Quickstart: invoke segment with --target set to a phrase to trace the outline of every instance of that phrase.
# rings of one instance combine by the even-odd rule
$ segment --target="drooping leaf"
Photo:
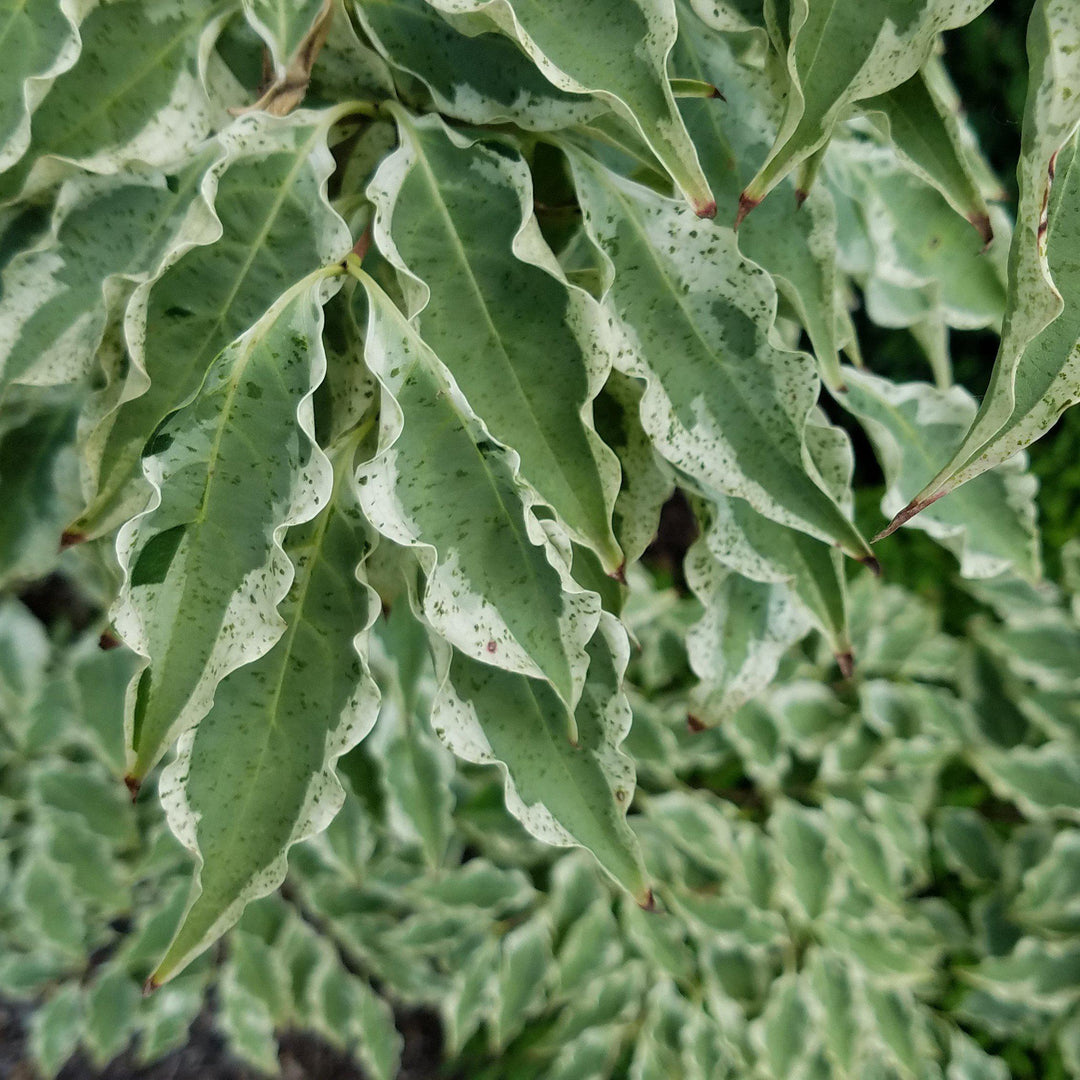
[[[772,152],[743,193],[741,212],[751,210],[788,174],[827,143],[837,122],[851,103],[879,95],[909,80],[927,61],[939,32],[966,24],[988,6],[989,0],[873,0],[794,0],[783,4],[770,0],[784,38],[788,90],[785,115]]]
[[[679,107],[698,148],[703,168],[717,199],[719,220],[726,223],[735,219],[741,193],[770,149],[781,121],[782,107],[765,72],[738,61],[727,38],[703,25],[685,1],[679,0],[680,36],[671,56],[672,69],[707,80],[723,88],[726,104],[721,107],[716,101],[683,101]],[[832,386],[839,382],[839,345],[835,318],[836,270],[836,219],[831,197],[821,184],[809,192],[796,190],[793,180],[784,182],[784,193],[769,201],[739,228],[739,250],[768,271],[782,297],[789,303],[809,334],[824,380]],[[695,9],[706,20],[709,4],[703,1]]]
[[[286,629],[275,608],[292,583],[293,568],[279,545],[286,526],[310,519],[327,501],[331,485],[327,458],[313,445],[310,395],[324,375],[325,359],[321,346],[323,277],[318,275],[286,292],[255,327],[219,355],[195,399],[160,428],[142,465],[155,493],[148,509],[125,526],[117,545],[126,581],[113,615],[118,633],[148,661],[129,689],[126,713],[130,776],[140,781],[179,734],[199,721],[210,709],[217,685],[228,672],[263,655]]]
[[[686,642],[690,663],[701,682],[693,702],[694,716],[704,723],[715,724],[729,719],[738,708],[765,688],[775,676],[781,655],[810,631],[810,622],[786,583],[763,583],[743,576],[719,564],[701,541],[688,553],[686,566],[687,580],[705,608],[704,617],[690,629]]]
[[[80,46],[77,28],[77,7],[68,0],[42,0],[31,5],[22,0],[7,0],[0,9],[0,44],[4,57],[3,83],[0,92],[0,172],[11,167],[25,152],[30,140],[30,116],[55,78],[75,62]]]
[[[415,122],[398,112],[404,147],[386,161],[369,190],[377,208],[375,235],[380,248],[410,279],[406,292],[422,337],[448,369],[490,434],[519,454],[521,475],[555,509],[575,540],[594,547],[608,571],[615,571],[624,559],[612,532],[611,517],[617,482],[616,461],[591,428],[591,402],[607,374],[609,360],[598,339],[599,308],[583,290],[565,283],[532,215],[533,188],[524,162],[457,139],[437,120]]]
[[[993,234],[989,213],[976,170],[969,158],[961,137],[959,120],[938,92],[934,81],[945,78],[943,70],[931,60],[924,68],[907,81],[883,94],[863,101],[860,106],[891,140],[901,156],[918,174],[935,186],[955,209],[972,223],[987,244],[992,240]]]
[[[39,245],[18,255],[4,268],[0,318],[0,387],[14,381],[33,384],[76,382],[86,374],[104,334],[109,306],[128,299],[123,283],[148,279],[176,243],[189,243],[207,229],[208,209],[200,196],[200,185],[214,153],[198,154],[177,176],[125,180],[79,177],[68,182],[60,193],[49,237]]]
[[[965,439],[942,469],[891,522],[890,530],[966,481],[1003,461],[1044,434],[1078,395],[1077,343],[1080,338],[1077,297],[1080,292],[1075,253],[1080,224],[1080,171],[1074,139],[1080,119],[1080,98],[1075,91],[1080,78],[1080,11],[1067,0],[1037,0],[1028,26],[1028,53],[1031,70],[1018,171],[1020,200],[1009,260],[1009,292],[1000,345],[987,392]]]
[[[318,267],[344,256],[351,243],[343,222],[325,201],[325,182],[334,165],[326,145],[328,129],[338,113],[332,110],[324,113],[297,113],[284,120],[256,114],[241,118],[221,139],[225,151],[211,174],[218,180],[212,202],[218,224],[209,237],[184,252],[160,277],[138,288],[128,309],[126,332],[133,362],[118,410],[105,418],[91,442],[99,441],[96,496],[71,529],[74,534],[95,535],[108,530],[144,504],[145,490],[138,482],[131,488],[144,447],[164,418],[194,395],[218,352],[254,324],[285,290]]]
[[[572,722],[565,706],[545,682],[476,662],[459,653],[441,655],[439,664],[444,676],[431,718],[437,732],[460,757],[479,763],[498,764],[505,774],[507,807],[535,837],[557,845],[577,844],[589,850],[604,869],[642,904],[650,903],[650,892],[637,843],[624,818],[634,791],[633,763],[618,749],[630,726],[630,712],[620,685],[628,654],[625,636],[605,613],[588,648],[589,673]],[[576,742],[567,735],[571,726],[576,727]]]
[[[717,207],[700,167],[696,151],[679,115],[665,70],[667,57],[677,36],[677,20],[668,0],[576,0],[427,0],[441,10],[455,15],[481,13],[520,44],[548,79],[561,90],[571,93],[592,93],[634,125],[700,217],[712,217]]]
[[[680,205],[631,183],[573,152],[571,160],[588,230],[608,259],[606,300],[620,369],[647,382],[640,419],[659,452],[703,489],[742,498],[770,519],[840,545],[856,558],[868,558],[869,547],[819,481],[805,441],[805,428],[819,388],[810,357],[781,349],[774,341],[775,295],[759,268],[739,255],[732,230],[696,219]]]
[[[881,509],[889,518],[902,508],[968,428],[977,408],[974,399],[960,386],[941,391],[925,383],[897,384],[862,371],[844,370],[846,390],[837,397],[863,424],[880,458],[887,485]],[[909,523],[926,531],[958,557],[961,575],[986,579],[1010,570],[1028,578],[1038,578],[1041,568],[1034,499],[1037,484],[1020,458],[984,474],[945,503],[936,504]]]
[[[474,124],[485,124],[511,121],[526,129],[553,130],[586,120],[604,107],[589,97],[559,89],[543,75],[515,43],[496,31],[468,35],[454,28],[427,0],[357,0],[354,8],[363,27],[389,63],[423,81],[442,113]]]
[[[359,468],[360,498],[367,519],[394,542],[416,549],[427,579],[422,594],[423,615],[437,632],[472,659],[547,680],[570,709],[577,702],[586,673],[585,646],[598,622],[599,598],[574,587],[533,512],[535,497],[516,480],[518,456],[490,439],[444,366],[367,274],[361,277],[370,305],[365,359],[382,386],[382,414],[378,454]]]
[[[765,584],[786,583],[817,626],[827,636],[834,653],[846,668],[850,660],[851,645],[847,625],[846,584],[841,553],[800,531],[777,524],[753,510],[745,500],[720,496],[711,498],[702,512],[708,523],[703,542],[713,557],[745,578]],[[853,457],[847,436],[813,413],[806,430],[812,456],[827,487],[842,507],[850,511]]]
[[[81,48],[77,61],[58,78],[31,117],[31,150],[0,181],[0,201],[40,188],[66,171],[64,163],[72,163],[94,172],[113,173],[132,161],[160,167],[180,160],[226,118],[221,100],[208,94],[200,70],[200,56],[212,42],[222,19],[233,6],[233,0],[123,0],[97,6],[79,25]],[[220,60],[209,65],[208,74],[221,80]]]
[[[363,523],[350,500],[348,480],[339,478],[337,496],[314,520],[290,530],[284,549],[295,569],[292,587],[278,612],[288,627],[271,650],[254,662],[233,672],[217,687],[212,708],[181,740],[177,755],[161,779],[162,799],[173,829],[199,856],[197,893],[153,979],[159,983],[173,976],[236,921],[247,903],[274,890],[285,877],[287,849],[327,826],[345,796],[333,770],[337,758],[365,736],[374,722],[379,695],[361,652],[362,636],[379,610],[373,594],[356,580],[356,568],[367,547]],[[351,471],[350,459],[338,465],[343,475]]]

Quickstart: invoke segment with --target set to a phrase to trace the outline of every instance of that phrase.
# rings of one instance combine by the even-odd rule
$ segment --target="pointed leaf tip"
[[[798,188],[795,193],[796,208],[798,209],[802,207],[806,200],[809,196],[809,192]]]
[[[715,218],[717,211],[717,205],[714,199],[702,204],[695,204],[695,212],[698,217],[710,219]]]
[[[648,912],[656,912],[657,906],[652,888],[647,888],[642,898],[637,901],[641,910]]]
[[[836,654],[835,659],[842,676],[849,681],[854,676],[854,657],[851,650]]]
[[[697,715],[690,713],[687,716],[687,727],[691,732],[696,733],[706,730],[707,726]]]
[[[148,997],[163,984],[155,975],[151,975],[144,983],[142,989],[142,994],[144,998]]]
[[[135,802],[141,789],[142,780],[130,774],[124,776],[124,783],[128,790],[130,795],[131,801]]]
[[[78,544],[85,542],[87,538],[85,534],[76,530],[65,530],[61,536],[60,545],[60,551],[64,551]]]
[[[940,491],[927,498],[915,499],[900,511],[892,520],[886,528],[872,538],[875,543],[888,537],[908,521],[937,501],[948,492]]]
[[[733,228],[737,231],[740,225],[747,215],[760,204],[760,199],[755,199],[747,196],[745,192],[740,196],[737,214]]]

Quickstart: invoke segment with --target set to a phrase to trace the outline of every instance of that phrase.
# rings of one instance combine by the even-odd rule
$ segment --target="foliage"
[[[0,820],[0,994],[35,999],[32,1053],[49,1076],[80,1046],[104,1064],[133,1039],[147,1061],[181,1043],[208,993],[232,1052],[273,1074],[277,1031],[302,1026],[354,1051],[373,1078],[395,1076],[401,1047],[392,1009],[423,1004],[441,1016],[447,1067],[473,1077],[1080,1077],[1080,981],[1077,977],[1079,555],[1062,541],[1060,584],[1043,580],[1034,480],[1023,452],[1077,399],[1080,15],[1071,0],[1036,0],[1028,32],[1029,83],[1014,228],[935,45],[990,0],[744,2],[740,0],[384,0],[291,4],[244,0],[46,0],[0,6],[0,34],[19,45],[0,78],[0,491],[12,508],[0,525]],[[865,527],[882,516],[932,542],[942,612],[893,581],[925,588],[927,569],[869,544]],[[927,381],[892,378],[859,351],[855,307],[924,358]],[[952,330],[1000,333],[998,357],[982,402],[952,377]],[[50,571],[75,584],[93,610],[43,626],[14,594]],[[666,503],[692,514],[696,538],[670,552],[671,586],[647,551]],[[855,445],[881,468],[880,514],[852,484]]]

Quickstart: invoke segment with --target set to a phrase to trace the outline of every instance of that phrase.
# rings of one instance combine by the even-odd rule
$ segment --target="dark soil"
[[[156,1062],[145,1066],[137,1064],[135,1052],[130,1048],[99,1072],[81,1053],[69,1060],[56,1080],[267,1080],[264,1075],[228,1056],[221,1036],[214,1030],[209,1012],[205,1011],[192,1024],[188,1044]],[[316,1036],[303,1032],[284,1032],[279,1039],[280,1080],[368,1080],[357,1063]],[[424,1010],[400,1010],[395,1019],[404,1039],[403,1061],[398,1080],[438,1080],[442,1033],[436,1016]],[[39,1075],[28,1058],[27,1025],[31,1006],[0,1000],[0,1079],[5,1080],[39,1080]]]

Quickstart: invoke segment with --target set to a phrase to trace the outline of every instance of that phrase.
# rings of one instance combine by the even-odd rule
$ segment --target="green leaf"
[[[847,623],[847,593],[842,554],[801,532],[778,524],[755,512],[743,499],[714,497],[703,512],[708,523],[703,542],[715,559],[746,578],[765,584],[786,584],[818,628],[828,638],[832,650],[846,667],[850,659],[851,646]],[[807,428],[807,439],[820,474],[841,507],[850,507],[853,460],[850,443],[841,430],[828,424],[822,417],[812,416]]]
[[[452,14],[482,13],[495,25],[518,42],[544,75],[561,91],[594,95],[632,123],[700,217],[712,217],[717,207],[699,165],[696,150],[681,120],[666,74],[666,60],[678,33],[674,8],[663,0],[482,0],[429,0],[435,7]]]
[[[627,643],[611,616],[604,614],[588,649],[589,673],[574,718],[546,682],[475,662],[458,652],[451,657],[442,649],[438,666],[444,676],[431,718],[437,732],[457,755],[476,763],[499,763],[505,774],[507,807],[535,837],[553,845],[579,845],[590,851],[605,870],[643,905],[652,899],[638,847],[624,817],[634,792],[633,764],[618,748],[630,727],[630,710],[620,688],[627,657]],[[576,742],[567,736],[576,727]]]
[[[77,30],[77,7],[69,0],[41,0],[31,5],[24,0],[7,0],[0,9],[0,43],[5,61],[0,92],[0,172],[11,167],[27,149],[30,139],[30,116],[48,90],[53,80],[75,62],[80,46]]]
[[[587,664],[585,649],[599,616],[599,597],[575,589],[533,511],[536,499],[517,479],[517,455],[494,442],[474,415],[446,369],[373,281],[362,275],[370,306],[365,359],[382,386],[382,417],[377,455],[359,469],[360,498],[367,519],[391,541],[416,549],[427,577],[421,600],[424,617],[437,632],[473,659],[548,680],[564,703],[573,708],[580,695]]]
[[[524,1029],[529,1017],[540,1011],[554,974],[551,930],[543,918],[533,918],[506,935],[501,944],[493,1030],[495,1047],[505,1047]]]
[[[553,130],[584,121],[603,109],[603,105],[586,96],[560,89],[547,80],[515,43],[496,31],[469,35],[458,31],[425,0],[357,0],[354,9],[367,35],[391,65],[423,81],[441,113],[478,125],[511,121],[526,129]]]
[[[233,0],[120,0],[95,7],[80,25],[81,50],[75,64],[60,76],[32,116],[30,152],[0,182],[0,201],[41,189],[69,171],[67,162],[98,173],[112,173],[135,161],[158,167],[180,160],[227,118],[221,101],[207,94],[200,69],[200,56],[207,52]],[[215,58],[206,71],[211,80],[224,90],[222,64]]]
[[[0,506],[17,507],[19,512],[0,515],[0,583],[45,576],[58,560],[57,540],[72,512],[72,496],[76,496],[76,463],[73,451],[77,410],[71,393],[65,389],[59,393],[30,392],[37,407],[19,423],[21,409],[9,393],[4,405],[6,423],[0,429]]]
[[[907,168],[892,147],[839,137],[831,143],[825,173],[837,208],[838,265],[862,286],[870,319],[885,327],[913,327],[931,320],[963,330],[999,325],[1005,305],[1004,270],[996,243],[986,253],[981,239],[935,189]],[[1008,220],[992,209],[993,226],[999,237],[1008,234]]]
[[[679,205],[621,178],[574,152],[570,158],[589,234],[607,256],[608,303],[619,368],[647,382],[641,413],[642,424],[662,456],[693,478],[705,495],[713,492],[741,497],[766,517],[827,541],[835,541],[856,558],[871,558],[867,544],[817,478],[804,433],[819,387],[809,356],[784,350],[774,343],[775,293],[760,268],[741,257],[732,230],[697,220]]]
[[[691,666],[702,681],[693,698],[694,716],[711,725],[728,720],[738,708],[761,692],[774,679],[781,656],[810,630],[809,620],[786,584],[756,582],[720,565],[700,541],[688,554],[686,562],[687,580],[705,608],[705,616],[688,631],[687,648]]]
[[[938,190],[955,210],[972,223],[987,244],[993,239],[993,233],[988,208],[979,183],[979,177],[963,142],[959,118],[939,91],[939,84],[948,79],[940,62],[932,58],[927,65],[912,78],[882,95],[862,101],[860,108],[893,144],[901,157],[915,172]]]
[[[437,119],[414,122],[398,110],[403,147],[385,162],[368,192],[376,206],[375,240],[389,260],[408,276],[404,286],[422,337],[448,369],[490,434],[519,454],[519,474],[555,509],[575,540],[594,547],[610,573],[624,561],[612,532],[611,517],[617,482],[616,462],[591,429],[591,404],[611,364],[598,342],[599,308],[583,290],[566,284],[532,214],[533,195],[530,175],[522,159],[458,139]]]
[[[930,55],[939,32],[966,24],[988,6],[990,0],[882,0],[793,0],[783,5],[771,0],[778,20],[782,11],[789,10],[789,20],[778,24],[786,39],[785,63],[788,85],[785,113],[773,150],[743,194],[742,211],[754,208],[782,179],[827,143],[835,126],[851,103],[881,94],[907,81],[921,68]]]
[[[208,212],[198,190],[214,151],[200,153],[174,177],[154,176],[119,179],[81,176],[68,181],[61,190],[49,235],[39,244],[19,254],[4,268],[0,318],[0,388],[14,381],[39,385],[79,381],[87,374],[105,331],[109,308],[127,299],[126,283],[149,279],[178,242],[192,242]]]
[[[117,544],[121,565],[128,576],[113,614],[117,631],[147,662],[129,688],[126,718],[130,776],[140,781],[179,734],[209,712],[217,685],[228,672],[261,656],[279,639],[285,627],[275,608],[292,583],[293,568],[279,546],[285,527],[311,518],[326,503],[331,488],[330,465],[312,442],[311,393],[323,376],[326,361],[321,347],[323,274],[286,292],[254,328],[220,354],[195,400],[162,426],[142,466],[155,491],[150,508],[125,526]]]
[[[888,518],[899,511],[932,473],[935,465],[961,440],[978,408],[972,396],[959,385],[942,391],[924,383],[896,383],[853,369],[844,369],[846,391],[837,394],[837,399],[857,417],[871,438],[885,474],[886,488],[880,509]],[[1037,486],[1021,457],[982,475],[948,501],[930,508],[908,523],[927,532],[957,556],[963,577],[991,578],[1009,570],[1034,580],[1042,573],[1034,502]]]
[[[127,972],[117,967],[105,968],[89,988],[86,997],[85,1042],[97,1067],[103,1068],[124,1050],[136,1029],[140,1002],[139,987]]]
[[[379,695],[360,652],[365,631],[379,610],[373,594],[356,582],[356,568],[366,546],[363,524],[342,493],[313,522],[291,529],[284,548],[295,569],[292,588],[278,611],[288,627],[270,652],[226,677],[216,689],[213,707],[181,742],[176,758],[161,778],[161,797],[174,832],[197,854],[201,864],[191,906],[152,979],[158,983],[172,977],[235,922],[248,902],[273,891],[285,877],[288,848],[327,826],[345,797],[333,769],[338,757],[365,736],[375,720]]]
[[[34,1012],[30,1034],[30,1048],[33,1059],[45,1080],[52,1080],[77,1048],[81,1032],[84,1003],[80,987],[76,984],[69,983],[57,989],[41,1008]]]
[[[219,137],[223,150],[205,185],[216,222],[159,277],[137,288],[128,310],[126,334],[133,361],[118,409],[105,418],[91,437],[91,456],[98,488],[92,503],[71,527],[73,533],[97,535],[112,528],[145,505],[145,484],[135,483],[144,447],[164,419],[195,395],[216,355],[228,344],[251,327],[289,287],[319,267],[343,257],[351,244],[344,223],[326,202],[325,184],[334,164],[326,145],[329,128],[343,110],[301,112],[283,120],[256,113],[242,118]]]
[[[1080,281],[1074,256],[1080,233],[1080,169],[1075,148],[1075,133],[1080,120],[1080,13],[1070,0],[1037,0],[1028,26],[1028,54],[1031,69],[1018,175],[1020,199],[1009,261],[1009,292],[1001,341],[986,395],[965,439],[945,466],[892,521],[891,529],[965,482],[1005,460],[1046,432],[1080,392],[1077,346],[1080,335]]]
[[[679,1],[680,35],[671,58],[672,69],[706,79],[723,89],[727,104],[720,106],[714,101],[683,101],[679,105],[688,129],[698,147],[703,168],[716,197],[721,221],[735,220],[741,192],[767,154],[781,121],[781,105],[775,101],[774,87],[765,72],[738,62],[728,39],[705,26],[682,0]],[[781,297],[788,302],[809,334],[825,382],[834,386],[840,381],[836,315],[836,217],[830,194],[821,184],[811,192],[796,192],[794,181],[784,181],[785,194],[769,201],[739,228],[739,249],[769,272]],[[699,0],[695,11],[715,25],[711,4]]]

